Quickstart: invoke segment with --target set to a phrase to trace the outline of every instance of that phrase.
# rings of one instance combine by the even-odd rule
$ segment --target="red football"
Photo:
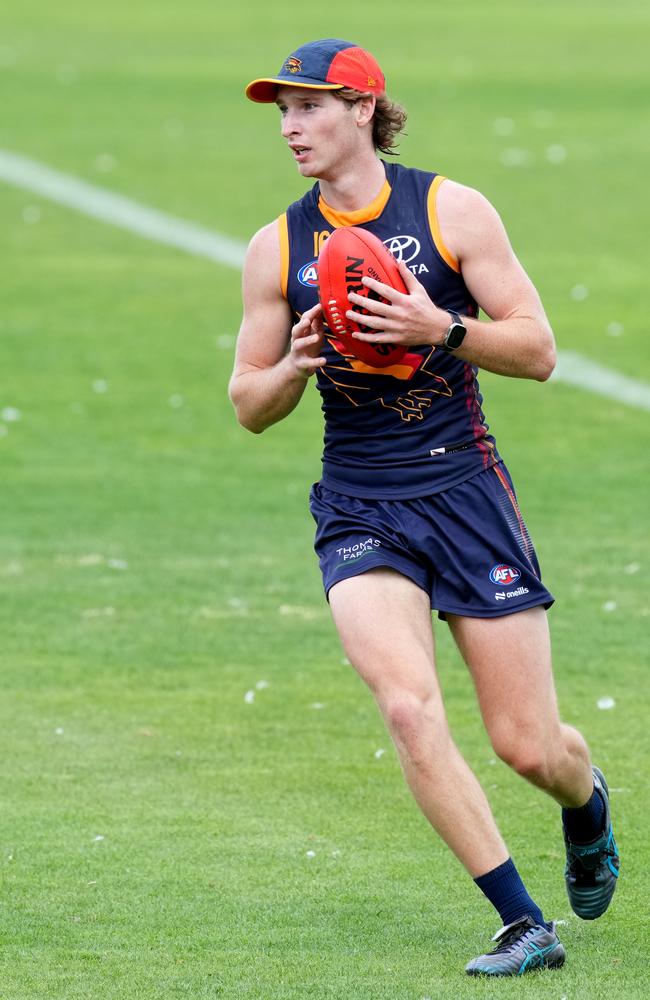
[[[406,352],[406,346],[386,343],[370,343],[353,338],[352,331],[379,332],[349,320],[345,315],[347,310],[366,312],[363,308],[350,302],[348,297],[351,292],[377,300],[386,301],[362,284],[362,277],[369,276],[406,294],[407,290],[394,257],[378,238],[360,227],[344,227],[337,229],[325,240],[318,259],[318,272],[319,294],[325,320],[331,332],[347,351],[369,365],[378,368],[386,367],[400,361]]]

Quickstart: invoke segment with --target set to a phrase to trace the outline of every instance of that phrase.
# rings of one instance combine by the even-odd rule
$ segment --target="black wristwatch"
[[[467,329],[463,323],[460,315],[455,311],[448,309],[453,321],[446,331],[442,343],[439,345],[440,349],[447,353],[451,353],[460,347],[467,333]]]

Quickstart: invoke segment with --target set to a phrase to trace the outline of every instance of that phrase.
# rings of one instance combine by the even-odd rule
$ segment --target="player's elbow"
[[[557,361],[557,352],[553,343],[547,350],[542,353],[538,360],[537,369],[535,376],[536,380],[543,382],[547,381],[551,376],[555,368]]]
[[[237,420],[243,428],[255,434],[261,434],[266,428],[267,424],[260,421],[259,416],[254,407],[250,407],[248,394],[245,392],[236,375],[231,378],[228,389],[228,394],[234,409]]]
[[[240,425],[246,430],[254,434],[261,434],[267,427],[269,423],[262,422],[254,412],[250,412],[245,406],[239,406],[235,405],[235,414]]]
[[[554,337],[550,326],[544,323],[544,327],[541,329],[535,359],[535,369],[533,377],[538,381],[543,382],[547,381],[551,376],[555,368],[557,361],[557,354]]]
[[[236,411],[238,422],[243,428],[254,434],[261,434],[266,429],[267,425],[259,423],[247,415]]]

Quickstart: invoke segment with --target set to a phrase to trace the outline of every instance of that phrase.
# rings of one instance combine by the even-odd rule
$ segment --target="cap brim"
[[[252,101],[259,103],[274,103],[277,97],[278,86],[286,86],[310,89],[327,90],[343,89],[344,85],[335,83],[325,84],[321,81],[303,78],[298,80],[283,78],[263,78],[252,81],[245,89],[246,96]]]

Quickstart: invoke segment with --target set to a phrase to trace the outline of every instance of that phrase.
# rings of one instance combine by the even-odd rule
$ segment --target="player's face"
[[[355,106],[334,97],[330,92],[286,86],[278,89],[277,103],[282,117],[281,134],[288,144],[299,171],[304,176],[331,180],[345,164],[349,168],[350,159],[360,147],[363,138],[357,124]]]

